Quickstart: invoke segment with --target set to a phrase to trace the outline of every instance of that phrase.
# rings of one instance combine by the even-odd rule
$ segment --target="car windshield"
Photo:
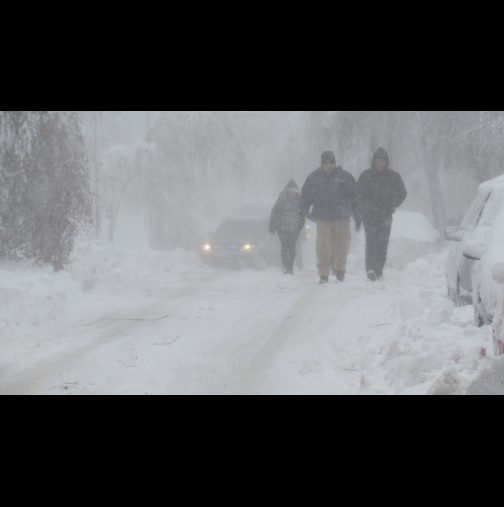
[[[479,226],[492,226],[504,204],[504,189],[499,188],[494,190],[490,195],[487,201],[478,223]]]
[[[480,193],[477,197],[466,214],[461,224],[460,228],[471,230],[475,229],[482,215],[484,208],[486,204],[490,198],[491,194],[489,193]]]
[[[268,224],[267,220],[261,219],[245,219],[241,220],[229,220],[222,224],[217,231],[217,235],[221,237],[236,237],[240,238],[245,237],[249,237],[260,238],[266,236],[268,232]]]

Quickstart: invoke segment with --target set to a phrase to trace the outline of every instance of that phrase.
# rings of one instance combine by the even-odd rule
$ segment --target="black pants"
[[[281,257],[284,269],[287,271],[293,271],[296,254],[296,245],[299,233],[287,233],[283,232],[279,233],[279,237],[281,245]]]
[[[379,277],[383,276],[383,270],[386,263],[389,243],[392,225],[392,218],[381,223],[364,223],[364,225],[366,236],[366,272],[372,271]]]

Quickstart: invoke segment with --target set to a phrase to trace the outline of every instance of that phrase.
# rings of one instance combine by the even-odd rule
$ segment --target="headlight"
[[[250,252],[254,247],[253,245],[249,244],[245,244],[244,246],[243,244],[242,250],[246,252]]]
[[[202,249],[206,252],[210,252],[212,250],[212,246],[208,243],[202,246]]]

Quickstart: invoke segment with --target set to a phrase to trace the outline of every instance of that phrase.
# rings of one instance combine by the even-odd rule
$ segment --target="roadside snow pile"
[[[417,212],[408,212],[400,211],[395,214],[394,217],[391,235],[388,259],[388,267],[398,269],[402,269],[415,260],[421,257],[424,257],[439,250],[439,234],[428,221],[424,214]]]
[[[207,270],[196,255],[186,251],[178,250],[171,252],[155,251],[147,249],[126,250],[107,243],[96,243],[76,251],[73,263],[64,271],[56,273],[49,267],[37,267],[28,262],[0,262],[0,339],[7,334],[35,333],[37,327],[65,316],[79,320],[96,311],[114,308],[126,302],[134,304],[139,293],[148,294],[157,290],[168,290],[183,284],[186,276],[192,275],[199,276]]]
[[[485,370],[472,382],[467,391],[466,395],[504,395],[504,358],[500,358],[493,361],[489,368]]]
[[[170,252],[152,250],[148,248],[128,249],[107,243],[96,242],[90,245],[78,249],[75,255],[73,264],[69,267],[69,271],[81,286],[83,292],[92,292],[98,290],[103,290],[116,296],[128,292],[150,292],[171,287],[186,275],[207,270],[196,254],[179,249]]]
[[[470,306],[458,308],[446,297],[446,288],[438,283],[444,276],[446,254],[434,254],[416,261],[410,265],[401,273],[391,274],[391,277],[398,276],[405,277],[412,288],[408,294],[398,294],[396,303],[390,306],[388,315],[384,317],[384,321],[394,323],[389,327],[383,327],[386,349],[379,351],[385,355],[380,365],[387,371],[385,378],[398,394],[423,394],[427,391],[431,394],[462,394],[478,373],[490,364],[493,358],[491,331],[490,327],[478,328],[474,323],[474,309]]]
[[[434,243],[439,240],[439,234],[428,221],[424,214],[417,212],[411,212],[401,211],[394,214],[394,219],[391,237],[391,240],[404,239],[408,239],[417,242],[421,242]]]
[[[78,307],[82,294],[78,285],[70,273],[64,272],[56,274],[50,267],[38,268],[27,262],[16,263],[3,261],[0,265],[0,340],[2,335],[24,328],[35,328],[47,322],[58,318],[70,310]]]

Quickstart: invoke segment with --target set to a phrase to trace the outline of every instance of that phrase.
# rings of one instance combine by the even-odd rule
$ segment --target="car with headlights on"
[[[269,219],[260,217],[240,217],[229,218],[220,225],[215,233],[209,235],[209,239],[201,246],[201,256],[204,261],[212,266],[235,267],[249,267],[257,269],[264,269],[269,266],[279,264],[280,255],[278,243],[273,236],[269,234]]]

